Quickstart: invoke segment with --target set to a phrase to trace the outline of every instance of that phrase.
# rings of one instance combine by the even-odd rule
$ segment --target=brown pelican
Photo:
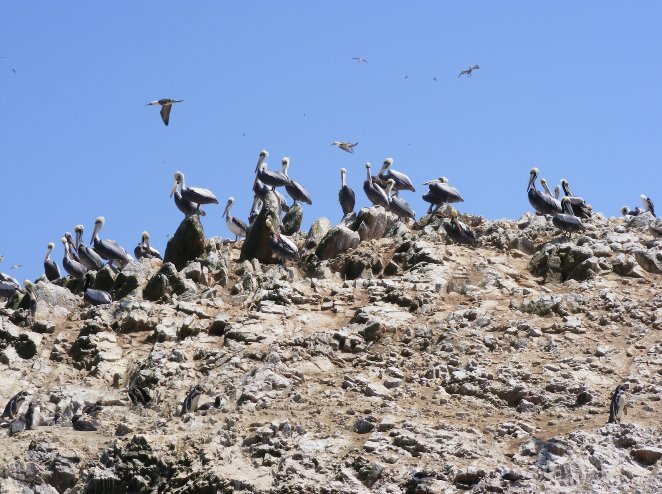
[[[54,261],[49,257],[54,247],[54,243],[50,242],[47,246],[47,250],[44,261],[44,268],[46,276],[49,281],[53,281],[61,277],[59,268],[55,261]]]
[[[178,209],[185,214],[186,217],[196,214],[203,216],[207,214],[201,209],[199,204],[188,200],[183,198],[179,190],[177,182],[176,181],[170,194],[171,198],[174,194],[174,201]]]
[[[336,146],[340,149],[350,153],[354,153],[354,148],[357,144],[358,146],[358,142],[354,143],[341,141],[336,141],[331,144],[332,146]]]
[[[84,228],[83,225],[75,225],[76,242],[75,240],[77,250],[79,255],[79,262],[84,265],[87,269],[97,271],[103,267],[103,259],[91,248],[84,244],[82,237],[83,237]]]
[[[554,198],[558,200],[561,200],[559,199],[560,193],[560,186],[558,185],[556,185],[554,189]]]
[[[80,262],[79,255],[72,236],[70,232],[65,232],[65,237],[68,243],[69,247],[69,251],[71,256],[75,261]]]
[[[85,278],[84,292],[83,297],[84,301],[92,305],[105,305],[111,303],[112,299],[109,293],[101,290],[90,288],[92,274],[88,273]]]
[[[396,195],[392,195],[392,189],[394,188],[395,182],[393,179],[389,179],[386,191],[387,197],[389,197],[389,210],[395,214],[401,219],[412,218],[410,219],[415,219],[415,213],[411,207],[407,202]]]
[[[650,198],[643,194],[639,196],[641,200],[645,210],[646,211],[650,212],[653,216],[653,217],[657,217],[656,216],[654,209],[654,204]]]
[[[451,214],[451,218],[449,222],[444,222],[443,226],[446,233],[454,242],[462,244],[475,245],[477,242],[475,235],[470,229],[470,228],[458,219],[458,212],[452,207]]]
[[[179,186],[181,187],[181,194],[182,198],[193,203],[197,203],[198,205],[211,204],[218,204],[218,200],[211,190],[197,187],[186,187],[184,174],[178,171],[174,174],[174,186],[171,195],[173,194],[175,189]]]
[[[10,298],[18,291],[23,291],[19,284],[18,280],[9,275],[5,273],[0,273],[0,297],[6,298]]]
[[[95,251],[104,259],[111,261],[117,261],[122,268],[132,260],[124,248],[114,241],[106,239],[101,240],[99,237],[99,233],[105,224],[105,218],[102,216],[96,218],[91,243],[93,246]]]
[[[61,241],[63,245],[65,253],[62,263],[65,270],[70,276],[76,279],[83,279],[83,278],[87,271],[87,269],[84,265],[77,261],[72,258],[69,248],[69,244],[66,238],[62,236]]]
[[[368,198],[374,205],[381,206],[388,209],[389,201],[388,197],[385,191],[376,183],[371,175],[370,170],[371,166],[370,163],[366,163],[365,165],[367,172],[367,178],[364,182],[363,188],[365,193]]]
[[[269,248],[275,256],[280,258],[283,260],[299,260],[299,254],[297,246],[291,238],[281,234],[275,227],[271,219],[267,217],[266,224],[267,228],[271,231],[271,234],[267,244]]]
[[[31,281],[25,278],[24,282],[24,286],[26,291],[26,295],[28,298],[28,307],[33,322],[36,313],[37,305],[37,300],[33,290],[33,285]],[[21,301],[21,306],[23,303]]]
[[[299,202],[303,202],[312,205],[312,201],[309,194],[306,190],[302,185],[295,181],[290,179],[291,183],[285,186],[286,191],[294,201],[293,205]],[[282,159],[282,172],[285,177],[288,177],[289,159],[287,156]]]
[[[449,185],[446,177],[440,177],[437,179],[429,180],[424,183],[424,185],[428,185],[429,189],[427,193],[423,197],[423,199],[431,204],[428,213],[432,213],[433,207],[436,206],[435,211],[445,203],[451,203],[462,202],[464,201],[458,190],[454,187]]]
[[[345,216],[353,212],[355,205],[355,194],[353,190],[346,184],[346,169],[341,167],[341,188],[339,192],[339,200],[341,207],[343,211],[343,215]]]
[[[136,259],[145,258],[152,258],[163,259],[159,251],[150,246],[150,237],[148,232],[144,231],[141,236],[141,240],[139,244],[134,248],[134,254]]]
[[[287,176],[280,172],[268,170],[267,167],[268,166],[266,162],[262,162],[259,169],[257,173],[257,180],[268,186],[273,187],[277,187],[291,185],[292,181]]]
[[[591,217],[592,212],[590,207],[586,203],[584,199],[573,194],[566,179],[561,179],[561,186],[565,194],[565,196],[569,198],[572,206],[573,213],[578,217],[583,218],[587,218]]]
[[[256,195],[254,195],[254,197],[250,213],[248,218],[249,220],[249,225],[252,225],[255,220],[259,214],[260,211],[262,207],[262,199]]]
[[[146,106],[154,105],[155,106],[161,106],[160,114],[165,125],[167,126],[169,122],[169,117],[172,105],[176,103],[182,102],[184,100],[176,100],[165,98],[149,102]]]
[[[542,215],[554,215],[562,212],[560,205],[554,198],[538,191],[535,186],[535,181],[539,172],[538,168],[533,167],[530,171],[530,176],[527,188],[528,198],[530,203],[536,211]]]
[[[561,208],[561,204],[557,197],[553,197],[551,192],[549,188],[548,187],[546,180],[544,178],[540,178],[540,183],[544,190],[546,195],[552,199],[556,203],[558,203],[558,207]]]
[[[463,75],[471,76],[473,71],[476,70],[480,69],[481,68],[477,65],[475,65],[466,69],[462,70],[458,76],[459,77]]]
[[[571,198],[567,196],[562,198],[561,202],[563,210],[563,213],[556,214],[552,219],[554,226],[566,233],[568,233],[570,238],[573,232],[580,231],[584,229],[581,219],[574,215]]]
[[[642,212],[641,207],[640,209],[637,205],[634,210],[630,210],[629,207],[625,206],[621,208],[621,214],[624,216],[637,216],[641,214]]]
[[[409,190],[415,192],[415,189],[411,181],[407,175],[398,171],[391,169],[393,158],[386,158],[378,175],[378,178],[387,181],[391,178],[394,182],[394,189],[396,192],[402,190]]]
[[[245,223],[237,218],[233,217],[230,212],[233,204],[235,200],[234,197],[230,197],[227,202],[225,209],[222,216],[226,218],[226,223],[227,227],[235,236],[235,243],[239,237],[246,237],[247,232],[249,228]]]
[[[277,197],[280,204],[281,211],[288,212],[290,208],[287,204],[287,201],[283,194],[273,187],[271,188],[264,184],[256,178],[253,185],[253,189],[254,195],[262,201],[263,201],[267,193],[273,189],[273,191]]]

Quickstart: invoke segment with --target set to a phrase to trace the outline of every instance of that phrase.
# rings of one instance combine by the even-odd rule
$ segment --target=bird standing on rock
[[[383,188],[376,183],[371,174],[371,163],[366,163],[365,165],[367,173],[367,177],[363,185],[364,192],[370,201],[376,206],[381,206],[388,209],[389,204],[389,200],[387,195]]]
[[[341,188],[339,192],[339,201],[343,212],[343,216],[345,216],[352,213],[354,209],[355,205],[355,194],[353,190],[347,185],[346,180],[346,169],[341,167]]]
[[[21,391],[11,398],[6,405],[3,413],[0,418],[4,418],[13,419],[17,415],[19,410],[22,403],[26,399],[30,392],[25,391]]]
[[[652,217],[656,217],[655,211],[654,208],[654,204],[650,198],[643,194],[640,197],[640,198],[644,206],[645,211],[649,212],[654,216]]]
[[[453,208],[451,211],[451,216],[450,221],[443,223],[443,227],[446,233],[454,242],[469,245],[475,245],[477,242],[474,232],[465,224],[458,219],[458,212]]]
[[[186,186],[184,174],[181,172],[177,171],[174,176],[174,185],[170,195],[172,196],[179,186],[181,189],[181,197],[189,202],[197,204],[198,206],[206,204],[218,204],[218,200],[211,190],[198,187],[192,187]]]
[[[561,204],[564,211],[553,216],[552,223],[560,230],[569,234],[569,238],[573,232],[577,232],[585,229],[581,219],[574,215],[570,197],[562,197]]]
[[[620,383],[613,392],[610,404],[610,413],[608,423],[620,423],[623,415],[627,415],[627,403],[623,384],[622,386]]]
[[[201,395],[204,394],[205,390],[201,385],[196,385],[191,389],[182,403],[181,416],[196,411],[198,406],[198,402]]]
[[[54,261],[49,257],[54,247],[54,242],[49,242],[47,246],[47,250],[44,261],[44,269],[46,276],[49,281],[55,281],[61,277],[59,268],[55,261]]]

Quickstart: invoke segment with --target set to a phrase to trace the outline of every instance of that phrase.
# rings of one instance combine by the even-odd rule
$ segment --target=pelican
[[[150,237],[148,232],[144,231],[142,234],[140,243],[134,248],[134,254],[136,259],[145,258],[152,258],[163,259],[159,251],[150,246]]]
[[[553,197],[545,179],[541,177],[540,182],[540,183],[543,188],[545,192],[545,195],[552,199],[556,203],[558,203],[558,207],[561,208],[561,204],[557,197]]]
[[[415,219],[415,213],[409,204],[403,199],[396,195],[392,195],[392,191],[396,182],[392,179],[389,179],[386,191],[387,197],[389,197],[389,210],[398,216],[399,219],[408,218]]]
[[[437,206],[435,210],[445,203],[451,203],[462,202],[464,201],[459,191],[454,187],[448,184],[448,181],[446,177],[441,177],[424,182],[424,185],[428,185],[429,189],[427,193],[423,197],[424,201],[431,203],[428,213],[432,212],[433,206]]]
[[[303,202],[312,205],[312,201],[309,194],[303,186],[297,182],[291,179],[291,184],[285,186],[286,191],[294,201],[293,205],[299,202]],[[289,159],[287,156],[282,159],[282,172],[285,177],[288,177]]]
[[[345,216],[353,212],[355,205],[355,194],[353,190],[346,184],[346,169],[341,167],[341,188],[339,192],[339,200],[341,207],[343,211],[343,215]]]
[[[535,181],[539,172],[538,168],[533,167],[530,171],[530,176],[527,188],[528,198],[530,203],[536,211],[542,215],[552,215],[563,212],[559,202],[552,197],[538,191],[535,186]]]
[[[443,226],[446,233],[454,242],[462,244],[475,245],[477,242],[475,235],[469,227],[458,219],[458,212],[452,207],[451,214],[451,218],[449,222],[444,222]]]
[[[34,317],[36,313],[37,305],[37,300],[33,290],[33,283],[29,280],[25,278],[24,283],[25,291],[28,298],[28,308],[30,312],[33,321],[34,321]]]
[[[393,158],[386,158],[378,175],[380,179],[387,181],[390,179],[394,180],[394,189],[396,192],[402,190],[409,190],[415,193],[415,189],[411,181],[408,176],[391,168],[393,162]]]
[[[561,200],[559,199],[560,193],[560,186],[558,185],[556,185],[554,189],[554,198],[558,200]]]
[[[0,297],[6,298],[10,298],[18,291],[22,291],[19,283],[16,279],[9,275],[5,273],[0,273]]]
[[[114,241],[106,239],[101,240],[99,237],[99,233],[105,224],[105,218],[102,216],[96,218],[91,241],[95,251],[104,259],[111,261],[117,261],[122,268],[132,260],[124,248]]]
[[[650,212],[653,216],[653,217],[657,217],[656,216],[654,209],[654,204],[650,198],[643,194],[639,196],[641,200],[645,210],[646,211]]]
[[[259,157],[256,166],[255,170],[256,174],[260,170],[261,166],[265,159],[269,157],[269,154],[267,150],[261,150],[259,154]]]
[[[78,250],[79,258],[79,262],[85,266],[89,270],[99,271],[103,266],[103,260],[96,251],[84,244],[82,237],[83,237],[84,228],[83,225],[75,225],[76,243],[76,249]]]
[[[72,258],[69,248],[69,244],[66,238],[62,236],[61,241],[63,245],[65,253],[62,263],[65,270],[70,276],[76,279],[83,279],[83,278],[87,271],[87,269],[84,265]]]
[[[256,197],[263,201],[267,194],[271,189],[260,181],[256,176],[253,186],[253,191]],[[287,204],[287,200],[277,189],[273,189],[273,191],[277,197],[280,204],[280,207],[283,212],[288,212],[290,208]]]
[[[50,242],[47,246],[47,250],[44,261],[44,268],[46,276],[49,281],[53,281],[61,277],[59,268],[55,261],[54,261],[49,257],[54,247],[54,243]]]
[[[471,76],[473,71],[476,70],[480,69],[481,68],[477,65],[475,65],[466,69],[462,70],[458,76],[458,78],[463,75]]]
[[[174,194],[175,189],[179,186],[181,186],[181,194],[182,198],[199,205],[210,204],[218,204],[218,200],[211,190],[197,187],[186,187],[184,174],[178,171],[174,174],[174,184],[171,196]]]
[[[259,169],[257,173],[257,180],[268,186],[273,187],[285,186],[292,185],[292,181],[287,176],[280,172],[276,171],[272,171],[267,169],[268,166],[266,162],[262,162]]]
[[[642,212],[641,207],[640,209],[637,205],[634,210],[630,210],[629,207],[625,206],[621,208],[621,214],[624,216],[637,216],[641,214]]]
[[[75,261],[80,262],[79,255],[72,236],[70,232],[65,232],[65,237],[68,243],[69,247],[69,251],[71,256]]]
[[[237,218],[233,217],[230,213],[231,208],[235,200],[234,197],[230,197],[227,202],[225,209],[222,216],[226,218],[226,223],[227,227],[235,236],[235,243],[239,237],[246,237],[249,227],[242,221]]]
[[[169,122],[169,117],[172,105],[175,103],[183,102],[183,100],[175,100],[167,98],[163,98],[165,99],[161,99],[149,102],[146,106],[161,106],[160,114],[165,125],[167,126]]]
[[[111,303],[112,299],[109,293],[105,291],[96,289],[90,288],[91,280],[91,274],[88,273],[85,278],[84,292],[83,297],[84,301],[92,305],[105,305]]]
[[[388,209],[389,201],[388,197],[385,191],[374,181],[371,175],[370,170],[371,166],[370,163],[366,163],[365,165],[367,172],[367,178],[364,182],[363,187],[365,193],[368,198],[374,205],[381,206]]]
[[[340,149],[350,153],[354,153],[354,148],[357,144],[358,146],[358,142],[354,143],[347,142],[341,141],[336,141],[331,144],[332,146],[336,146]]]
[[[552,220],[554,225],[560,230],[569,234],[569,238],[573,232],[580,231],[584,229],[581,219],[576,216],[573,211],[572,202],[570,196],[564,196],[561,201],[563,212],[555,215]]]
[[[178,209],[185,214],[186,217],[196,214],[203,216],[207,214],[201,209],[199,204],[183,198],[179,190],[177,182],[176,181],[170,194],[171,198],[174,194],[174,201]]]
[[[248,218],[249,220],[249,225],[252,225],[255,220],[259,214],[260,211],[262,207],[262,200],[256,195],[254,195],[254,197],[250,213]]]
[[[291,238],[281,234],[275,227],[271,219],[267,217],[266,226],[271,232],[267,245],[274,255],[284,261],[287,260],[299,260],[299,254],[297,246]]]
[[[561,186],[565,194],[565,196],[569,198],[572,209],[575,216],[582,218],[589,218],[592,214],[591,209],[586,203],[584,199],[573,194],[566,179],[561,179]]]

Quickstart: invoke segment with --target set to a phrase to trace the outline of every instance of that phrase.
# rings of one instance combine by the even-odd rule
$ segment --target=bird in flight
[[[338,148],[347,152],[352,153],[354,152],[353,148],[357,145],[358,145],[358,142],[354,143],[340,141],[336,141],[331,144],[332,145],[338,146]]]
[[[160,114],[165,125],[167,126],[169,122],[169,117],[172,105],[176,103],[182,102],[184,100],[175,100],[167,98],[164,98],[147,103],[146,107],[152,105],[157,106],[161,106]]]
[[[21,269],[23,266],[23,264],[15,264],[10,267],[10,269]]]
[[[462,70],[458,76],[459,77],[463,75],[471,76],[472,75],[472,71],[480,69],[481,68],[477,65],[474,65],[474,66],[467,68],[469,69]]]
[[[358,62],[359,63],[367,63],[367,59],[366,59],[362,57],[353,57],[352,59]]]

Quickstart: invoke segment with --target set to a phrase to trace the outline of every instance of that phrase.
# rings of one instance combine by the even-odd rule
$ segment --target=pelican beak
[[[224,210],[222,217],[226,217],[230,208],[232,203],[229,201],[228,201]]]
[[[527,191],[531,188],[535,180],[535,175],[534,173],[530,173],[530,176],[527,188]]]
[[[422,184],[425,185],[430,185],[434,183],[438,183],[440,181],[437,179],[433,179],[428,181],[427,181]]]
[[[90,244],[93,244],[95,235],[96,235],[99,229],[100,225],[99,223],[95,223],[95,226],[93,230],[92,236],[90,240]]]
[[[177,189],[178,184],[177,184],[176,180],[175,182],[172,189],[169,197],[172,198],[174,193]]]

